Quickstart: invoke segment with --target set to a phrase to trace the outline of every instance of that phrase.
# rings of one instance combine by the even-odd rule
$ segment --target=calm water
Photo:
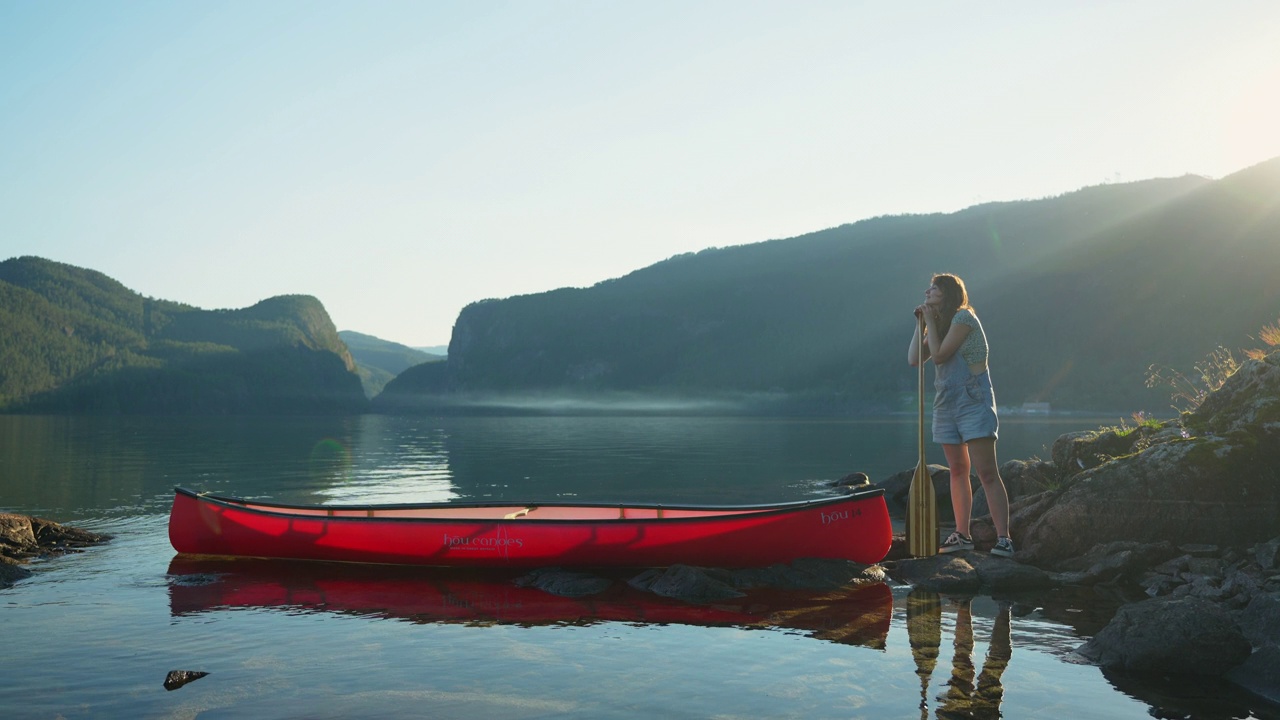
[[[292,502],[400,502],[479,498],[694,502],[760,502],[811,497],[827,481],[861,469],[875,480],[916,465],[914,418],[872,421],[735,418],[197,418],[57,418],[0,416],[0,510],[36,515],[115,536],[112,542],[79,554],[34,564],[35,575],[0,593],[0,632],[7,649],[0,678],[0,718],[541,718],[558,717],[821,718],[994,717],[1020,718],[1272,717],[1224,687],[1140,687],[1070,661],[1069,652],[1106,621],[1110,611],[1098,597],[1058,593],[1036,598],[945,598],[886,584],[838,594],[758,591],[739,601],[698,608],[630,590],[621,579],[605,594],[575,601],[515,586],[511,576],[352,566],[200,561],[175,558],[165,531],[173,485]],[[1001,457],[1048,457],[1047,445],[1059,434],[1116,419],[1004,420]],[[171,692],[162,686],[170,670],[204,671],[210,675]]]

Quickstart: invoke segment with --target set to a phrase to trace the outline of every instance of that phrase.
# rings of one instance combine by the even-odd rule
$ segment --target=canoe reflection
[[[999,602],[992,627],[990,641],[981,671],[977,674],[973,659],[974,641],[971,598],[957,597],[949,602],[955,614],[955,630],[953,644],[952,670],[945,693],[939,695],[936,716],[939,720],[954,718],[987,718],[995,720],[1001,717],[1000,708],[1003,697],[1001,678],[1011,657],[1010,605]],[[913,590],[906,599],[907,624],[909,640],[921,685],[920,718],[928,719],[928,689],[939,655],[942,633],[943,602],[937,593]]]
[[[882,583],[831,591],[759,589],[746,591],[746,596],[707,604],[692,604],[632,588],[625,582],[634,574],[614,576],[606,591],[581,598],[561,597],[536,588],[516,585],[520,573],[505,571],[468,571],[428,568],[237,559],[200,558],[178,555],[169,564],[170,614],[178,617],[228,609],[259,608],[358,615],[422,623],[510,624],[530,626],[564,624],[587,625],[605,621],[710,626],[739,626],[804,630],[813,638],[883,650],[891,622],[893,600],[890,588]]]

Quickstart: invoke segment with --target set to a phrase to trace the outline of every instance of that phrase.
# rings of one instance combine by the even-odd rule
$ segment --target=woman
[[[941,444],[950,470],[951,497],[956,529],[940,546],[939,552],[948,553],[974,549],[970,531],[970,517],[972,508],[971,469],[978,475],[984,489],[998,539],[991,551],[993,555],[1012,557],[1014,550],[1009,534],[1009,505],[1007,492],[999,473],[996,457],[998,422],[987,364],[988,344],[980,322],[970,306],[963,281],[954,274],[935,275],[925,295],[925,303],[915,308],[915,316],[924,318],[924,343],[920,342],[919,322],[908,351],[908,363],[913,366],[931,358],[935,366],[935,397],[932,426],[934,441]]]

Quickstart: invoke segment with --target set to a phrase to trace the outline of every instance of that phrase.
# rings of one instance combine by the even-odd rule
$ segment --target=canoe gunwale
[[[196,491],[181,487],[174,487],[175,493],[240,512],[291,518],[299,517],[296,511],[314,511],[320,509],[346,513],[387,510],[404,511],[419,509],[448,509],[455,510],[503,507],[547,507],[673,511],[697,511],[709,513],[705,515],[676,517],[600,518],[540,518],[529,516],[514,518],[487,518],[396,516],[320,515],[314,518],[328,521],[358,522],[454,523],[467,521],[519,525],[566,524],[673,524],[690,522],[703,523],[742,517],[741,513],[748,513],[753,517],[764,517],[865,500],[883,496],[883,488],[872,486],[854,490],[842,495],[778,503],[727,505],[579,502],[532,502],[506,501],[378,504],[374,505],[306,505],[257,501]]]

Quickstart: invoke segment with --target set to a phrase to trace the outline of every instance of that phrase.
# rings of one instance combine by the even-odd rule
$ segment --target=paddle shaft
[[[919,461],[909,489],[906,529],[908,552],[913,557],[933,556],[937,553],[938,531],[936,504],[936,496],[926,460],[924,433],[924,365],[923,347],[925,326],[923,316],[919,316],[917,329],[918,391],[918,439]]]

